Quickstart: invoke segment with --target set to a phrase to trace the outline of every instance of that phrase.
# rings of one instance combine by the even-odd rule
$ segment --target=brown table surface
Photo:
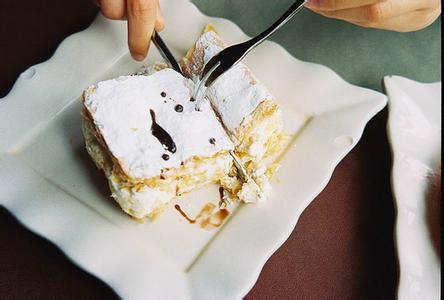
[[[250,299],[294,298],[301,299],[382,299],[394,297],[397,283],[397,266],[393,238],[394,210],[389,178],[391,159],[386,133],[387,113],[385,109],[369,123],[362,139],[353,151],[340,163],[327,187],[303,213],[296,228],[282,247],[272,256],[263,269],[258,281],[246,298]],[[110,299],[118,297],[107,285],[74,265],[56,246],[28,231],[4,208],[0,208],[0,299],[31,299],[35,298],[50,299]],[[62,40],[69,35],[87,27],[96,15],[98,9],[87,0],[67,1],[46,0],[42,1],[23,1],[1,0],[0,8],[0,98],[7,94],[20,73],[30,66],[48,59]]]

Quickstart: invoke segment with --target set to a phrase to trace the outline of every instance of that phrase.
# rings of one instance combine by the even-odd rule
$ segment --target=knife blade
[[[171,68],[178,72],[182,75],[184,76],[180,66],[177,62],[173,55],[159,34],[160,33],[154,32],[151,39],[154,44],[160,53],[162,57],[169,66]]]

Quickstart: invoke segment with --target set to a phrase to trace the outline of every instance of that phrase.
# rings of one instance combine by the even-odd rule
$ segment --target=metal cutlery
[[[168,65],[171,68],[178,72],[182,75],[184,75],[179,64],[177,62],[173,55],[159,34],[155,30],[153,34],[151,39],[154,44],[160,53],[162,57]]]
[[[297,0],[280,18],[264,31],[255,37],[245,42],[228,47],[223,50],[212,58],[205,66],[198,85],[194,92],[193,98],[197,101],[197,106],[199,109],[199,103],[204,95],[206,88],[212,85],[214,81],[243,59],[248,53],[269,37],[290,20],[294,15],[302,9],[307,0]]]

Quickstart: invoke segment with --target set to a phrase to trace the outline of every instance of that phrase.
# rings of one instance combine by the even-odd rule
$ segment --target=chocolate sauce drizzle
[[[172,153],[176,153],[176,146],[173,140],[169,134],[158,124],[156,122],[156,117],[155,112],[151,109],[150,108],[150,113],[152,120],[151,133],[152,131],[153,136],[155,136],[164,147],[167,150]]]
[[[175,111],[180,113],[183,112],[183,106],[179,104],[178,103],[175,107]]]

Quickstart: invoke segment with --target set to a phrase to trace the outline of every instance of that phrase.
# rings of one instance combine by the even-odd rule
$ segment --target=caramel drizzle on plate
[[[205,229],[216,228],[221,226],[226,218],[231,214],[227,209],[217,209],[216,205],[212,203],[206,203],[201,209],[194,219],[190,218],[182,209],[178,204],[175,205],[175,209],[191,224],[198,223],[201,228]]]

